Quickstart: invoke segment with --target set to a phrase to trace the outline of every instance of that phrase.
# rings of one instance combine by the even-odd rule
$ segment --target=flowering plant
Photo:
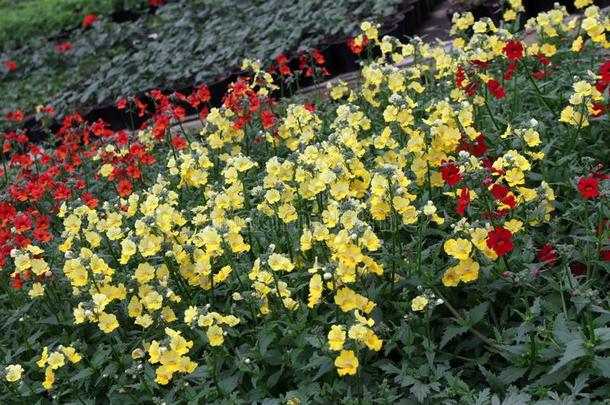
[[[580,16],[566,21],[567,11],[560,6],[528,22],[535,38],[462,15],[455,16],[453,49],[379,35],[378,25],[363,22],[362,34],[380,55],[363,63],[361,85],[352,89],[340,81],[319,103],[273,99],[274,77],[253,60],[242,63],[246,74],[230,86],[221,106],[211,108],[205,87],[188,95],[151,92],[154,112],[140,132],[113,132],[102,122],[89,123],[77,114],[67,116],[51,144],[33,145],[19,132],[4,135],[0,222],[2,299],[3,401],[51,399],[57,402],[182,402],[389,403],[413,401],[459,403],[600,402],[609,396],[608,272],[610,260],[607,55],[607,16],[591,5]],[[202,122],[198,135],[183,129],[184,101],[198,110]],[[145,117],[147,108],[140,99],[121,100],[121,106]],[[413,60],[401,69],[395,63]]]

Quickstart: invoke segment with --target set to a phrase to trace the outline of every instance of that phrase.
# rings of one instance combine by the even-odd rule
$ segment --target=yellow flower
[[[223,332],[222,328],[216,325],[211,325],[206,332],[209,342],[211,346],[221,346],[224,341]]]
[[[160,357],[162,353],[161,348],[159,344],[156,340],[153,340],[150,345],[148,349],[148,353],[150,357],[148,361],[152,364],[158,363]]]
[[[424,296],[416,296],[411,302],[411,307],[412,311],[421,311],[425,309],[429,302],[429,300]]]
[[[286,257],[280,254],[274,253],[269,256],[268,263],[272,270],[277,271],[283,270],[289,272],[294,269],[294,264]]]
[[[108,163],[107,163],[103,165],[102,166],[99,171],[99,174],[104,177],[108,177],[112,172],[114,168],[113,168],[112,164]]]
[[[541,143],[540,139],[539,134],[538,132],[532,129],[527,129],[523,134],[523,138],[529,147],[533,147],[537,146]]]
[[[119,324],[115,315],[102,312],[98,318],[98,325],[100,329],[105,333],[109,333],[116,329],[119,325]]]
[[[323,291],[323,286],[322,277],[318,274],[314,274],[310,280],[309,287],[308,308],[312,308],[319,304],[321,300],[321,296]]]
[[[48,366],[45,370],[45,379],[42,385],[47,390],[51,388],[55,380],[55,375],[52,368]]]
[[[32,288],[28,293],[31,299],[40,297],[44,295],[44,288],[42,284],[38,282],[35,282],[32,286]]]
[[[144,357],[145,356],[145,352],[141,349],[139,348],[137,348],[133,350],[131,354],[132,359],[136,360]]]
[[[11,382],[15,382],[20,380],[24,371],[23,367],[20,365],[8,365],[5,369],[6,374],[5,377],[6,381]]]
[[[132,278],[136,279],[140,284],[146,283],[154,278],[155,272],[155,268],[148,263],[140,263],[137,268]]]
[[[37,361],[37,365],[42,368],[43,367],[44,367],[48,359],[48,348],[49,347],[45,346],[41,355],[41,358]]]
[[[478,263],[469,258],[465,260],[460,260],[459,264],[448,269],[445,273],[442,280],[443,284],[447,287],[455,287],[461,282],[467,283],[478,279],[480,266]]]
[[[71,363],[75,363],[79,362],[82,358],[76,351],[74,348],[70,347],[64,347],[61,349],[63,353],[68,359]]]
[[[138,245],[138,249],[143,257],[147,257],[151,256],[155,254],[160,250],[163,239],[161,236],[152,235],[148,235],[141,240]]]
[[[571,106],[569,105],[562,110],[559,121],[567,123],[575,127],[581,127],[583,128],[589,126],[589,122],[585,116],[581,113],[577,111]]]
[[[342,350],[339,356],[335,360],[335,365],[337,369],[339,376],[350,375],[355,375],[359,366],[359,362],[353,351]]]
[[[336,325],[332,325],[330,330],[328,334],[328,341],[330,350],[337,351],[342,350],[346,337],[346,333],[343,326]]]
[[[162,365],[156,371],[156,375],[155,382],[161,385],[165,385],[168,384],[169,380],[171,380],[173,373],[172,369],[168,366]]]
[[[504,228],[508,229],[512,234],[516,234],[517,233],[521,230],[523,226],[523,222],[520,221],[516,219],[511,219],[510,221],[506,221],[504,224]]]
[[[522,170],[518,168],[514,168],[509,170],[505,173],[504,177],[508,184],[512,187],[522,184],[524,184],[524,174]]]
[[[577,9],[580,9],[588,6],[592,4],[593,2],[593,0],[575,0],[574,5]]]
[[[503,18],[505,22],[507,22],[516,20],[517,15],[515,11],[511,9],[504,11]]]
[[[61,353],[57,352],[53,352],[49,357],[47,362],[48,366],[52,368],[54,370],[64,366],[65,362],[65,356]]]
[[[197,307],[193,306],[189,306],[185,311],[184,316],[184,321],[187,325],[191,325],[198,314],[198,310]]]
[[[451,256],[459,260],[463,260],[468,259],[472,250],[472,245],[470,241],[465,239],[460,238],[458,239],[450,239],[445,242],[443,247],[446,253]]]

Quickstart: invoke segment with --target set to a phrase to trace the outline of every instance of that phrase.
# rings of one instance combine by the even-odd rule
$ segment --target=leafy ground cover
[[[4,62],[0,75],[0,112],[4,114],[19,109],[29,115],[40,105],[50,105],[60,114],[72,111],[86,112],[90,108],[114,103],[120,98],[160,87],[176,89],[202,83],[210,84],[239,69],[242,58],[249,57],[268,62],[280,55],[314,47],[333,37],[342,40],[357,28],[358,21],[372,18],[381,20],[394,14],[401,0],[368,0],[361,2],[345,0],[332,2],[303,0],[295,2],[234,0],[227,2],[213,2],[201,0],[167,2],[158,8],[154,14],[146,14],[136,21],[117,23],[102,15],[82,30],[76,30],[67,38],[51,41],[45,36],[31,39],[20,49],[0,52],[0,61]]]
[[[146,6],[153,3],[144,0],[3,0],[0,3],[0,48],[7,50],[26,44],[31,39],[38,37],[50,38],[72,30],[82,25],[82,21],[89,15],[109,16],[120,10],[126,11],[128,10],[142,12]]]
[[[155,107],[146,129],[136,133],[109,131],[102,122],[88,123],[77,114],[68,115],[54,138],[44,145],[33,145],[19,130],[4,135],[0,219],[2,388],[0,398],[5,403],[72,403],[123,402],[178,403],[402,403],[509,404],[602,403],[609,396],[610,342],[608,284],[610,254],[608,145],[610,61],[606,55],[608,16],[585,0],[575,1],[582,14],[570,20],[561,6],[526,22],[533,35],[513,31],[518,22],[511,19],[498,28],[489,20],[475,21],[471,14],[455,15],[451,48],[381,36],[376,25],[366,22],[350,46],[362,55],[380,54],[363,62],[361,87],[351,89],[339,81],[330,90],[330,99],[311,104],[270,98],[279,83],[255,61],[246,60],[241,68],[249,73],[231,86],[221,107],[208,108],[209,90],[202,86],[189,95],[152,91]],[[202,129],[199,135],[169,128],[183,116],[184,101],[201,111]],[[122,106],[139,116],[148,109],[132,97]],[[523,10],[517,0],[509,2],[517,18]],[[414,59],[404,70],[394,66],[406,58]]]

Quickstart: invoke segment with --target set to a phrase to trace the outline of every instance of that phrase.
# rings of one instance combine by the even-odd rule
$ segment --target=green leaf
[[[589,353],[588,352],[584,345],[583,339],[579,338],[568,343],[562,356],[559,362],[552,367],[548,373],[551,374],[555,372],[570,362],[585,356]]]
[[[265,355],[269,346],[274,339],[275,337],[273,333],[269,331],[262,330],[259,334],[258,343],[261,356]]]
[[[450,341],[457,336],[461,335],[468,330],[467,326],[454,325],[450,325],[446,327],[446,328],[443,334],[439,347],[442,348]]]
[[[76,374],[70,378],[70,381],[73,382],[79,381],[85,379],[89,377],[94,373],[92,369],[88,368],[84,368]]]
[[[426,384],[425,384],[418,380],[414,380],[414,382],[410,389],[410,392],[417,398],[419,402],[423,402],[429,394],[430,392],[430,387]]]
[[[610,378],[610,357],[598,357],[596,356],[593,361],[592,365],[594,370],[599,375],[606,378]]]
[[[236,388],[239,382],[240,378],[239,374],[235,374],[231,376],[223,378],[219,381],[219,385],[223,391],[230,393],[231,392]]]
[[[470,321],[470,325],[473,326],[483,319],[484,316],[487,311],[488,305],[489,305],[487,301],[485,301],[468,311],[468,317]]]
[[[511,384],[515,381],[523,376],[527,371],[527,369],[518,367],[510,366],[502,371],[499,376],[500,380],[502,380],[507,385]]]

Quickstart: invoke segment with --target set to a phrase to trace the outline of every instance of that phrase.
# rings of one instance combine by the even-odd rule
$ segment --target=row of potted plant
[[[280,1],[260,2],[234,1],[228,5],[197,0],[170,2],[157,8],[155,13],[136,20],[120,24],[102,16],[88,24],[86,29],[77,31],[62,41],[49,42],[45,37],[32,40],[29,46],[18,51],[0,54],[3,60],[14,64],[9,68],[0,68],[0,107],[3,114],[19,109],[30,116],[37,105],[51,105],[57,113],[73,110],[86,112],[95,107],[112,104],[126,94],[137,94],[156,87],[178,89],[201,83],[213,83],[240,69],[238,61],[247,56],[270,62],[281,54],[291,53],[298,57],[297,49],[309,49],[326,44],[334,46],[324,54],[329,58],[346,54],[345,39],[354,31],[356,22],[366,17],[388,22],[390,32],[398,36],[412,34],[415,26],[423,20],[435,2],[430,0],[404,2],[400,0],[385,1],[371,0],[357,3],[346,1],[329,3],[321,1],[303,1],[293,4]],[[330,73],[334,74],[356,69],[355,59],[347,53],[347,61],[330,64]],[[202,25],[206,27],[206,35],[200,35]],[[399,9],[407,14],[396,14]]]

